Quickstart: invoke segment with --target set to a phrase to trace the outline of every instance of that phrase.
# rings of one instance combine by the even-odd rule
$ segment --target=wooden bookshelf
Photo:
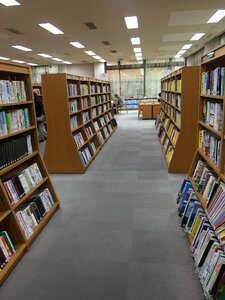
[[[12,255],[7,263],[3,267],[0,272],[0,286],[9,275],[33,242],[59,207],[59,200],[56,194],[45,165],[39,151],[34,103],[31,79],[30,70],[28,67],[14,66],[16,65],[0,63],[0,80],[4,80],[8,82],[7,84],[12,84],[13,81],[20,85],[23,82],[24,88],[20,87],[25,95],[23,99],[16,98],[15,94],[9,96],[17,100],[8,99],[9,94],[0,97],[0,114],[3,115],[11,114],[11,118],[17,118],[13,112],[15,110],[20,111],[24,116],[24,120],[29,120],[29,125],[24,121],[23,126],[27,124],[27,128],[23,128],[13,129],[11,121],[6,116],[7,124],[0,118],[0,147],[6,151],[0,150],[2,161],[9,160],[0,166],[0,231],[6,231],[16,251]],[[30,198],[40,193],[45,187],[50,191],[54,203],[40,223],[37,224],[35,229],[28,240],[27,240],[17,217],[17,212],[24,208],[27,204]],[[14,204],[6,188],[5,182],[18,175],[33,164],[37,164],[43,180],[42,180],[22,196],[18,188],[13,191],[12,186],[10,187],[11,192],[20,194],[20,198]],[[32,146],[29,152],[24,153],[23,156],[18,155],[16,160],[11,156],[16,154],[7,151],[6,145],[11,143],[16,139],[20,139],[28,136]],[[28,118],[25,117],[25,108],[28,112]],[[7,128],[7,133],[2,131],[2,127]],[[21,147],[19,142],[16,147]],[[13,119],[15,124],[16,119]]]
[[[221,46],[209,52],[214,52],[213,57],[212,57],[207,54],[201,57],[201,78],[200,91],[199,102],[198,125],[198,146],[191,167],[189,171],[189,178],[193,184],[193,180],[194,181],[192,177],[196,164],[198,160],[203,160],[213,172],[218,181],[222,181],[225,182],[225,142],[224,138],[225,132],[225,119],[224,108],[225,98],[224,87],[222,91],[217,85],[217,89],[213,89],[209,87],[206,92],[206,85],[213,81],[212,79],[206,79],[206,71],[212,78],[212,72],[216,70],[219,66],[221,68],[225,67],[225,46]],[[220,150],[218,154],[220,158],[218,163],[217,159],[210,157],[210,151],[205,152],[205,150],[202,145],[201,140],[204,138],[199,136],[202,130],[219,141],[220,145]],[[220,119],[219,123],[213,124],[211,120],[208,116],[209,112],[212,116],[212,110],[207,112],[207,102],[210,108],[210,104],[215,106],[215,104],[219,105],[222,109],[219,118],[217,115],[216,119]],[[201,202],[204,209],[206,207],[206,203],[202,196],[197,194],[198,198],[201,198]],[[211,141],[208,146],[211,147]],[[195,190],[197,186],[193,186]]]
[[[62,73],[63,74],[48,74],[42,75],[42,82],[46,119],[48,126],[48,137],[44,156],[44,160],[50,173],[84,173],[97,154],[116,128],[111,106],[110,84],[105,81],[70,75]],[[77,144],[75,141],[81,133],[84,142]],[[90,155],[86,161],[82,155],[86,156],[83,151],[87,151]],[[87,134],[90,129],[92,134]],[[95,149],[92,147],[94,142]]]
[[[168,173],[187,173],[188,171],[197,147],[197,125],[198,103],[199,91],[200,69],[199,67],[184,67],[161,79],[161,105],[160,116],[157,121],[157,128],[164,155],[168,168]],[[176,139],[174,136],[175,133]]]

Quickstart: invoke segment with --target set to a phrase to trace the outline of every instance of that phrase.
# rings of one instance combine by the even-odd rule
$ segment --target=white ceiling
[[[154,59],[158,57],[173,57],[185,43],[190,43],[190,39],[196,32],[206,32],[205,36],[199,41],[193,42],[193,46],[184,54],[187,56],[199,50],[206,42],[219,35],[225,31],[225,18],[216,24],[207,24],[206,22],[217,9],[225,9],[225,0],[173,0],[62,0],[17,0],[21,6],[7,7],[0,4],[0,56],[6,56],[12,59],[17,59],[44,65],[57,63],[49,59],[39,57],[36,53],[45,53],[74,63],[91,62],[98,62],[83,52],[86,50],[91,50],[108,61],[115,61],[122,59],[127,61],[135,59],[133,48],[130,41],[131,37],[140,36],[143,59]],[[65,35],[54,35],[37,25],[45,22],[51,23],[63,31]],[[124,20],[124,16],[134,16],[138,16],[139,29],[127,29]],[[17,44],[31,48],[33,52],[24,52],[10,47]],[[78,41],[87,47],[84,49],[78,49],[69,44],[70,41]],[[97,30],[89,30],[84,22],[92,22],[97,26]],[[11,33],[7,28],[16,30],[22,34]],[[105,46],[101,41],[109,41],[112,45]],[[118,53],[110,53],[115,49]]]

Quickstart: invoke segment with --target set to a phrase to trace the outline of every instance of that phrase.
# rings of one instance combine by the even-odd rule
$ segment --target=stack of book
[[[35,230],[35,229],[41,221],[44,216],[50,211],[54,204],[54,202],[51,194],[48,188],[46,188],[42,191],[39,191],[30,198],[29,199],[16,213],[16,216],[18,220],[25,237],[28,240],[33,234]]]
[[[13,132],[17,131],[30,127],[30,120],[28,107],[23,109],[12,110],[6,111],[0,111],[0,136],[3,136]]]
[[[87,111],[83,112],[82,111],[82,116],[83,122],[84,124],[88,122],[90,120],[89,116],[89,112]]]
[[[95,118],[97,115],[97,108],[92,108],[92,118]]]
[[[88,84],[81,84],[81,94],[84,95],[88,95],[89,94],[88,89]]]
[[[213,162],[219,166],[220,166],[220,156],[221,144],[221,140],[217,137],[213,135],[210,131],[203,129],[199,131],[199,148],[204,152],[206,156],[210,157]]]
[[[25,85],[24,81],[16,81],[4,80],[0,80],[0,103],[5,103],[22,102],[27,101],[26,96]]]
[[[78,127],[78,123],[79,119],[78,116],[72,116],[70,119],[70,125],[72,130],[77,128]]]
[[[77,84],[75,83],[67,83],[68,95],[70,97],[74,97],[78,95],[78,93]]]
[[[97,134],[97,135],[99,139],[101,144],[104,144],[105,141],[102,135],[101,131],[100,130]]]
[[[89,104],[88,103],[88,98],[86,97],[82,98],[81,101],[82,109],[84,109],[88,108]]]
[[[94,154],[97,150],[94,142],[91,142],[90,145],[93,151]]]
[[[223,111],[223,105],[224,104],[213,101],[204,100],[203,105],[203,122],[204,122],[209,125],[218,130],[222,130]]]
[[[95,94],[96,92],[96,85],[95,84],[91,84],[90,88],[91,86],[91,94]]]
[[[88,147],[85,147],[85,148],[79,151],[80,156],[82,161],[84,165],[88,165],[86,164],[91,160],[92,156],[90,151]]]
[[[79,111],[78,110],[78,105],[77,100],[73,100],[69,102],[70,112],[71,113]]]
[[[225,85],[224,78],[225,68],[223,67],[218,67],[210,71],[202,72],[201,78],[202,76],[201,93],[202,94],[215,95],[219,95],[223,96],[224,94],[224,83]]]
[[[29,135],[22,135],[9,139],[3,140],[0,144],[0,169],[2,169],[10,165],[24,157],[29,154],[33,152],[32,147],[31,136]]]
[[[91,126],[87,126],[86,128],[85,126],[85,131],[87,135],[88,138],[90,139],[94,134],[92,130]]]
[[[96,97],[92,96],[91,99],[91,106],[95,106],[96,104]]]
[[[79,148],[84,144],[84,140],[83,136],[81,132],[77,133],[75,136],[74,134],[74,139],[77,146]]]
[[[10,260],[12,256],[16,251],[7,232],[5,231],[0,231],[0,272],[4,267]]]
[[[104,132],[106,138],[110,137],[109,136],[109,133],[107,128],[106,125],[103,129],[103,133]]]
[[[4,186],[9,198],[12,205],[19,201],[20,199],[32,189],[36,187],[43,179],[43,177],[37,164],[38,163],[34,163],[16,175],[5,181],[3,183]]]
[[[98,121],[96,121],[94,122],[94,126],[97,132],[98,131],[100,130],[99,126]]]

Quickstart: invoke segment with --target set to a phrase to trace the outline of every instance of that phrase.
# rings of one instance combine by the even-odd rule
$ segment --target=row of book
[[[0,169],[2,169],[14,163],[29,154],[32,153],[32,147],[31,136],[29,135],[22,135],[9,139],[11,140],[3,140],[0,144]]]
[[[87,165],[90,160],[91,160],[92,156],[92,155],[88,147],[86,147],[81,150],[79,152],[81,159],[84,165]]]
[[[88,108],[89,107],[88,98],[89,97],[85,97],[81,99],[81,108],[84,109]]]
[[[70,113],[77,112],[78,110],[78,102],[75,98],[75,100],[69,101],[69,109]]]
[[[225,81],[224,77],[225,69],[224,67],[218,67],[214,69],[209,71],[202,72],[201,77],[201,94],[218,95],[224,96],[224,87]]]
[[[104,139],[102,134],[100,130],[98,133],[97,131],[97,135],[102,146],[105,142],[105,139]]]
[[[175,146],[178,138],[179,136],[179,132],[175,127],[173,123],[171,123],[171,124],[168,131],[168,135],[173,146]]]
[[[220,166],[221,156],[220,152],[221,150],[221,140],[215,136],[209,131],[204,129],[203,129],[199,131],[199,148],[204,152],[206,156],[210,157],[213,162],[219,166]]]
[[[16,216],[26,239],[28,240],[33,234],[35,230],[45,215],[50,211],[54,204],[54,201],[50,192],[48,188],[43,189],[45,190],[39,191],[30,197],[22,207],[16,212]]]
[[[97,108],[92,108],[92,118],[95,118],[97,115]]]
[[[181,95],[177,94],[171,94],[171,104],[176,107],[180,110],[181,108]]]
[[[205,213],[189,181],[185,179],[178,194],[177,200],[178,206],[178,214],[182,217],[181,224],[185,231],[190,235],[192,240],[190,250],[194,260],[196,268],[204,293],[208,299],[218,300],[220,299],[224,299],[225,273],[225,261],[224,250],[219,241],[217,236],[205,214]]]
[[[84,111],[86,112],[82,112],[82,116],[83,122],[84,124],[88,122],[90,120],[89,113],[88,111]]]
[[[214,190],[217,184],[217,177],[213,171],[204,160],[198,160],[194,169],[192,177],[196,184],[197,189],[197,193],[198,192],[202,194],[205,201],[207,206],[211,198],[213,192],[214,194]]]
[[[84,140],[83,136],[81,132],[78,132],[75,136],[74,134],[74,139],[77,146],[79,148],[84,144]]]
[[[169,145],[166,151],[165,156],[166,159],[169,164],[171,160],[174,152],[174,149],[172,145]]]
[[[0,272],[4,267],[10,260],[12,256],[16,251],[7,231],[0,231]]]
[[[85,131],[88,138],[89,139],[93,137],[94,133],[91,127],[92,126],[87,126],[86,128],[85,126]]]
[[[22,102],[27,101],[25,86],[25,85],[24,81],[20,81],[0,80],[0,104],[3,103],[7,103]]]
[[[19,109],[6,111],[0,111],[0,136],[3,136],[16,131],[24,129],[30,127],[30,119],[28,107],[23,109]]]
[[[18,174],[10,178],[3,182],[6,191],[10,201],[12,205],[19,201],[20,199],[32,189],[36,187],[43,179],[41,172],[37,163],[33,163],[33,164],[19,172]]]
[[[81,86],[81,95],[88,95],[89,93],[88,84],[83,84],[79,85]]]
[[[222,130],[223,112],[223,105],[222,103],[206,100],[204,100],[203,103],[203,122],[204,122],[210,126],[211,126],[216,129],[221,130]]]
[[[76,83],[72,83],[68,82],[67,85],[68,96],[70,97],[74,97],[78,95],[78,87]]]
[[[103,129],[104,134],[106,138],[106,140],[109,136],[110,135],[108,129],[106,125]]]
[[[70,118],[70,122],[71,130],[72,130],[77,128],[79,123],[79,119],[78,116],[73,116]]]

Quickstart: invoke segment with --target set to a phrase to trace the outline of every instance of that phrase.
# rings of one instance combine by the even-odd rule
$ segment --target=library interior
[[[176,1],[130,0],[110,2],[106,0],[86,1],[0,0],[0,253],[0,300],[63,300],[225,300],[225,114],[223,109],[225,100],[225,4],[223,0]]]

